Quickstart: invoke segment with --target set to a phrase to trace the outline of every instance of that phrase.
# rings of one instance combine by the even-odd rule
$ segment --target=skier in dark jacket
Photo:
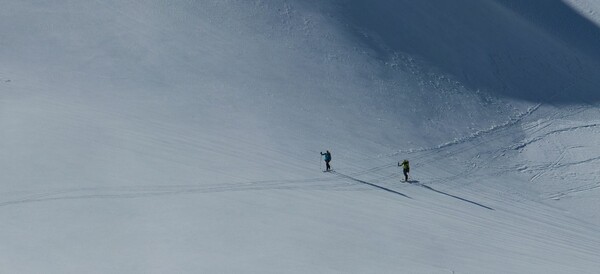
[[[402,166],[403,168],[403,173],[405,177],[405,181],[408,181],[408,174],[410,171],[409,161],[404,159],[402,163],[398,162],[398,166]]]
[[[320,152],[321,155],[324,156],[324,160],[326,164],[326,171],[330,171],[331,168],[329,162],[330,164],[331,158],[331,154],[327,149],[326,153]]]

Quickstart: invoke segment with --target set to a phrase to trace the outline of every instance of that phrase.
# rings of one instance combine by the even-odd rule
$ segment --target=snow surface
[[[68,1],[6,1],[0,10],[0,214],[0,273],[597,273],[600,268],[600,173],[596,168],[600,158],[600,111],[598,87],[600,80],[600,6],[593,0],[546,1],[336,0]],[[398,160],[411,160],[411,183],[402,183]],[[334,172],[324,173],[319,151],[332,151]]]

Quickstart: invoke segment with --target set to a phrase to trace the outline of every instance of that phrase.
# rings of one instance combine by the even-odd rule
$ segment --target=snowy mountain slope
[[[546,31],[544,21],[519,14],[526,7],[499,2],[460,1],[450,8],[446,2],[327,1],[56,1],[52,2],[8,1],[0,12],[1,29],[0,100],[0,213],[6,225],[0,228],[2,270],[15,273],[240,273],[453,273],[594,273],[600,265],[596,205],[594,136],[598,115],[590,85],[597,81],[595,58],[584,58],[589,52],[569,49],[565,34]],[[397,161],[407,157],[412,163],[413,184],[401,184]],[[331,149],[335,173],[321,173],[319,151]],[[573,97],[545,97],[561,89],[575,92]],[[575,27],[591,31],[581,18],[572,16]],[[486,54],[493,54],[502,63],[491,63]],[[402,14],[400,24],[389,14]],[[520,39],[499,39],[511,34]],[[526,61],[517,58],[534,52]],[[560,11],[573,16],[573,10]]]

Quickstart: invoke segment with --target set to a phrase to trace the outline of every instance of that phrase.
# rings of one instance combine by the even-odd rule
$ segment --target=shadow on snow
[[[406,198],[412,199],[411,197],[407,195],[397,191],[387,188],[371,183],[352,177],[335,171],[331,171],[331,173],[333,173],[341,177],[343,177],[353,181],[357,182],[374,187],[388,192],[402,196]]]
[[[421,184],[420,181],[412,180],[407,183],[420,186],[424,188],[435,192],[441,194],[463,201],[489,210],[495,210],[492,208],[484,205],[467,199],[438,190],[426,185]],[[408,198],[413,199],[413,198],[403,193],[384,187],[362,180],[334,171],[330,172],[341,177],[357,182],[377,188],[382,190]]]
[[[408,183],[412,184],[417,185],[435,192],[441,194],[460,200],[466,202],[470,203],[489,210],[495,210],[492,208],[473,201],[463,198],[457,196],[441,191],[435,189],[429,186],[422,184],[417,181],[409,181]]]

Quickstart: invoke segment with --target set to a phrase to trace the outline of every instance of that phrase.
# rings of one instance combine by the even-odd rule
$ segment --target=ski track
[[[333,184],[337,180],[334,178],[313,178],[311,179],[289,180],[259,181],[232,184],[206,185],[185,185],[143,186],[109,187],[100,187],[78,188],[62,189],[43,192],[34,192],[33,194],[25,195],[20,198],[0,201],[0,207],[4,206],[37,202],[41,202],[61,200],[67,200],[99,198],[138,198],[158,196],[187,194],[204,193],[246,191],[273,190],[291,190],[295,189],[312,190],[338,190],[354,191],[354,184],[341,183]]]
[[[539,178],[544,175],[549,171],[552,170],[560,165],[561,162],[564,158],[567,151],[566,149],[563,149],[558,157],[549,165],[542,169],[542,172],[540,172],[532,177],[530,180],[530,182],[534,182]]]
[[[595,128],[599,126],[600,126],[600,124],[596,123],[592,124],[585,125],[570,127],[565,128],[551,131],[540,136],[534,138],[530,140],[525,141],[520,144],[515,145],[512,149],[517,150],[519,150],[525,148],[525,147],[534,143],[542,140],[550,136],[567,132],[570,132],[581,129]]]
[[[551,199],[554,200],[558,200],[571,195],[576,194],[583,192],[586,192],[596,190],[600,188],[600,183],[593,183],[595,184],[590,184],[573,188],[568,189],[557,193],[548,195],[543,198],[545,200]]]
[[[502,124],[493,126],[488,129],[484,130],[477,131],[469,135],[464,137],[458,138],[452,141],[435,146],[427,148],[423,148],[403,150],[399,150],[393,153],[379,156],[376,158],[390,158],[398,155],[405,154],[409,154],[421,152],[434,151],[465,143],[481,137],[487,135],[492,134],[498,131],[515,125],[521,122],[525,118],[530,116],[539,109],[543,105],[539,103],[529,108],[526,112],[524,112],[519,114],[515,117],[510,119]]]

